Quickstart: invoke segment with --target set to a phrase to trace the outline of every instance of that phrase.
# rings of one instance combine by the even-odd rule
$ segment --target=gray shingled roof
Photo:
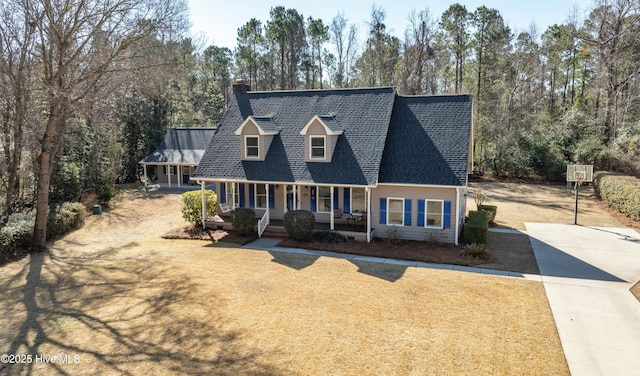
[[[159,163],[164,163],[188,165],[196,165],[199,163],[216,131],[216,128],[170,128],[157,150],[145,157],[140,163],[152,164]]]
[[[232,99],[215,136],[196,170],[194,178],[264,181],[333,184],[376,185],[378,178],[383,148],[390,122],[395,95],[395,88],[372,88],[364,89],[259,92],[236,93]],[[345,132],[339,136],[331,163],[304,162],[304,137],[299,132],[315,116],[325,116],[332,113],[334,119],[331,126],[339,126]],[[280,133],[274,137],[264,161],[241,161],[240,156],[240,137],[234,133],[248,116],[261,117],[269,115]]]
[[[407,97],[397,96],[394,88],[373,88],[312,91],[253,92],[235,94],[213,140],[196,170],[194,177],[215,180],[234,180],[363,185],[382,183],[465,186],[466,182],[471,124],[471,95],[447,96],[423,96]],[[271,125],[281,132],[274,137],[264,161],[241,161],[240,156],[240,137],[234,133],[248,116],[271,118]],[[304,162],[304,137],[298,133],[316,114],[332,130],[341,131],[331,163]]]
[[[384,151],[380,173],[380,183],[419,184],[466,186],[472,112],[472,99],[470,95],[455,95],[450,96],[428,96],[396,97],[391,124]]]

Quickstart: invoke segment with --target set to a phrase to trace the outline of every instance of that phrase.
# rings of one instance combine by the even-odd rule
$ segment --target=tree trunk
[[[51,109],[42,142],[40,155],[38,159],[38,163],[36,199],[36,216],[34,229],[31,246],[32,250],[37,251],[42,251],[46,250],[46,236],[47,222],[49,203],[49,194],[51,178],[52,162],[55,155],[55,150],[53,149],[55,137],[64,131],[64,124],[62,99],[57,99]]]

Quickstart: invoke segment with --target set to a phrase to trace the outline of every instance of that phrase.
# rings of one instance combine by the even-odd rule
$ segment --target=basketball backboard
[[[567,182],[578,182],[576,181],[585,182],[593,182],[593,165],[567,165],[567,171],[566,178]]]

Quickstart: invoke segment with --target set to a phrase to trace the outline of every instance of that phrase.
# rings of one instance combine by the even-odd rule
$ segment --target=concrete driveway
[[[569,368],[572,375],[640,375],[640,303],[629,291],[632,285],[640,279],[640,235],[634,229],[594,227],[555,224],[525,223],[529,235]]]

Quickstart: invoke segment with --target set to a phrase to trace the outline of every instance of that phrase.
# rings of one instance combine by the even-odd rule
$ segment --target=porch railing
[[[270,222],[269,210],[266,210],[261,219],[259,219],[258,224],[258,233],[259,237],[262,237],[262,235],[269,224]]]

